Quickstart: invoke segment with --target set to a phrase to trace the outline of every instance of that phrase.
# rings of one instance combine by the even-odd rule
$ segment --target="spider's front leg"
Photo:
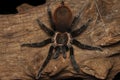
[[[82,49],[93,50],[97,50],[102,51],[102,49],[98,47],[94,47],[89,45],[83,44],[78,41],[75,39],[73,39],[72,41],[72,45],[73,44],[78,47]]]
[[[40,69],[36,78],[36,80],[41,80],[41,74],[43,70],[49,62],[52,56],[54,47],[52,45],[50,48],[47,56]]]
[[[37,48],[38,47],[42,47],[52,42],[52,39],[50,38],[48,39],[47,39],[41,42],[37,43],[30,43],[22,44],[21,47],[33,47]]]
[[[66,52],[68,49],[68,47],[64,45],[65,46],[59,46],[55,47],[55,55],[52,57],[55,59],[59,57],[60,53],[64,54],[63,55],[64,60],[67,56],[66,53]]]
[[[79,73],[80,70],[78,65],[75,60],[74,55],[74,50],[72,46],[68,49],[70,49],[70,59],[73,67],[76,72]]]

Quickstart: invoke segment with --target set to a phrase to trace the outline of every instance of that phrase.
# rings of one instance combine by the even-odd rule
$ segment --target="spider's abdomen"
[[[66,33],[60,33],[58,34],[57,34],[56,38],[56,42],[59,46],[59,44],[64,45],[66,45],[68,41],[68,37]]]
[[[71,10],[66,6],[62,5],[56,9],[54,13],[54,21],[56,26],[56,30],[60,32],[65,32],[69,30],[70,28],[70,26],[72,22],[72,14]]]

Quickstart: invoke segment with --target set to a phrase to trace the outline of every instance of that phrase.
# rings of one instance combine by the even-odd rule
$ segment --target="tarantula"
[[[79,29],[73,30],[73,25],[74,27],[76,23],[79,18],[80,14],[76,16],[73,18],[71,10],[64,4],[64,1],[62,1],[60,6],[56,8],[55,12],[54,13],[52,17],[52,13],[50,7],[48,6],[47,10],[49,17],[50,22],[52,30],[46,27],[41,21],[37,19],[37,21],[41,29],[45,32],[50,36],[52,37],[50,38],[49,38],[41,42],[37,43],[29,43],[23,44],[20,46],[25,47],[25,46],[28,47],[42,47],[50,43],[51,43],[50,50],[49,48],[48,54],[45,60],[41,66],[40,71],[39,69],[38,74],[36,78],[38,80],[40,80],[41,76],[41,74],[43,70],[47,65],[52,57],[52,55],[54,59],[58,58],[60,54],[63,54],[63,58],[66,58],[66,53],[69,49],[70,51],[70,59],[73,67],[76,72],[79,72],[79,67],[76,62],[74,56],[74,50],[72,46],[72,44],[82,49],[93,50],[97,50],[102,51],[102,49],[98,47],[94,47],[89,45],[84,44],[76,40],[75,37],[76,37],[84,32],[87,28],[89,23],[90,23],[91,19],[88,20],[86,24],[82,25]]]

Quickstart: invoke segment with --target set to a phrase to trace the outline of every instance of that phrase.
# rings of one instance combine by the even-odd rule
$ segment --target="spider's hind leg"
[[[82,25],[79,29],[72,31],[71,34],[72,37],[76,37],[82,33],[86,30],[89,24],[92,20],[93,19],[89,19],[86,24]]]
[[[88,3],[85,3],[81,9],[80,10],[78,14],[78,15],[75,16],[72,22],[71,27],[74,27],[77,23],[78,25],[79,20],[80,20],[84,10],[88,5]]]
[[[55,30],[55,24],[52,17],[52,13],[50,8],[49,5],[50,7],[50,3],[47,7],[47,11],[50,23],[51,27],[55,32],[56,28]]]
[[[75,16],[72,22],[71,27],[75,26],[76,23],[77,25],[80,15],[81,14],[79,14]]]
[[[46,32],[49,36],[53,36],[55,34],[54,31],[53,31],[50,29],[45,26],[47,25],[44,25],[39,19],[35,20],[37,21],[41,29]]]

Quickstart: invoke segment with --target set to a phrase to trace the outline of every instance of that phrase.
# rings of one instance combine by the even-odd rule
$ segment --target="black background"
[[[16,7],[24,3],[27,3],[33,6],[41,5],[45,3],[47,1],[43,0],[0,0],[0,14],[4,15],[2,14],[6,15],[4,14],[16,14],[17,12]],[[120,80],[120,73],[118,73],[113,80]],[[83,80],[80,78],[70,78],[68,79],[63,79],[66,80]]]
[[[27,3],[31,5],[36,6],[42,4],[43,4],[47,1],[43,0],[0,0],[0,14],[12,14],[17,13],[16,7],[24,3]]]

